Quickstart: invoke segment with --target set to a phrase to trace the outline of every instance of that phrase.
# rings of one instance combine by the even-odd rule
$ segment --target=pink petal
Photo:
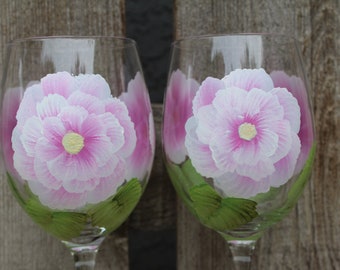
[[[220,80],[215,78],[209,77],[207,77],[202,83],[193,101],[193,113],[196,114],[199,108],[212,103],[218,90],[223,89],[225,88],[223,82]]]
[[[37,181],[43,185],[45,187],[49,189],[58,190],[62,185],[62,181],[57,179],[52,175],[51,174],[48,169],[45,161],[41,159],[37,158],[35,158],[34,163],[34,169],[36,173]]]
[[[74,91],[67,100],[68,103],[73,106],[79,106],[85,109],[91,114],[91,113],[96,114],[101,114],[105,112],[105,106],[102,101],[98,99],[98,98],[88,94],[83,93],[79,91]]]
[[[283,120],[281,121],[280,121],[275,124],[273,124],[272,129],[278,136],[278,146],[274,155],[272,155],[272,159],[274,163],[281,159],[282,158],[287,155],[291,147],[292,143],[291,127],[288,121],[287,120]]]
[[[125,143],[123,147],[122,147],[120,151],[121,155],[125,157],[131,155],[136,146],[137,139],[134,124],[129,116],[129,111],[128,111],[126,106],[123,102],[118,99],[113,99],[111,102],[106,105],[106,111],[111,113],[118,119],[120,124],[124,129],[124,139]],[[112,134],[112,130],[111,132],[109,128],[108,133],[109,135]]]
[[[63,187],[65,190],[66,191],[70,193],[83,193],[94,190],[96,188],[100,181],[100,179],[96,178],[92,178],[85,181],[82,181],[75,179],[68,181],[64,181],[63,183]]]
[[[246,99],[244,102],[245,106],[247,109],[247,115],[251,116],[255,116],[260,113],[264,116],[260,116],[267,119],[282,119],[283,117],[283,110],[280,105],[276,97],[271,94],[260,89],[253,88],[253,89],[249,91]],[[268,114],[270,115],[268,118]]]
[[[119,99],[125,103],[131,113],[131,117],[133,118],[132,115],[136,114],[137,116],[138,112],[145,112],[141,114],[148,113],[152,110],[151,109],[148,92],[142,74],[139,72],[137,72],[135,78],[129,81],[127,88],[127,92],[122,93],[119,97]]]
[[[272,174],[275,170],[273,163],[269,158],[263,158],[258,161],[258,163],[254,165],[244,164],[237,166],[236,171],[239,175],[247,177],[255,181],[260,181],[264,178]]]
[[[133,127],[129,128],[130,134],[126,133],[129,137],[134,138],[136,135],[136,144],[130,156],[128,156],[126,161],[129,165],[129,169],[126,173],[126,178],[129,179],[136,177],[140,179],[145,178],[146,172],[150,172],[153,159],[155,146],[154,135],[153,117],[148,92],[144,80],[140,72],[138,72],[133,80],[129,81],[127,92],[122,94],[119,98],[125,103],[128,109],[131,120],[134,125],[134,131]]]
[[[66,131],[61,121],[56,117],[52,117],[47,119],[43,122],[43,132],[44,136],[42,136],[37,140],[35,150],[35,155],[44,160],[50,160],[55,158],[64,153],[64,149],[62,145],[62,139]]]
[[[270,92],[277,96],[282,107],[284,111],[284,118],[288,120],[290,123],[293,132],[298,133],[300,129],[300,109],[298,104],[296,98],[294,98],[292,94],[287,91],[287,89],[283,88],[275,88]]]
[[[63,108],[61,112],[58,117],[59,117],[62,122],[64,126],[66,131],[71,131],[75,132],[80,133],[81,127],[85,119],[88,117],[89,113],[87,110],[81,107],[77,106],[68,106],[64,108]]]
[[[63,96],[56,94],[51,94],[49,95],[44,97],[41,102],[40,102],[36,105],[37,115],[38,116],[42,119],[46,117],[57,116],[60,112],[63,107],[67,106],[67,104],[66,100]]]
[[[126,134],[130,131],[128,130],[125,131],[118,120],[113,114],[109,113],[106,113],[99,116],[102,121],[107,128],[106,135],[110,140],[112,143],[113,147],[112,151],[115,152],[122,149],[122,148],[125,144],[125,140]],[[125,154],[119,153],[123,156],[125,156]],[[95,136],[95,134],[92,135]]]
[[[274,164],[275,168],[275,172],[267,178],[270,180],[271,186],[277,187],[285,183],[293,176],[297,161],[298,155],[299,157],[301,147],[300,140],[296,134],[292,132],[291,134],[292,138],[292,145],[288,154],[283,158]]]
[[[36,116],[36,104],[42,100],[43,99],[43,95],[41,87],[41,85],[32,85],[31,87],[27,88],[25,92],[24,91],[24,96],[22,100],[18,109],[16,119],[17,117],[18,122],[18,126],[20,127],[24,124],[27,119],[33,116]]]
[[[300,108],[301,118],[301,124],[299,134],[298,134],[301,141],[301,153],[298,159],[296,170],[298,172],[301,170],[308,155],[311,147],[314,141],[314,131],[312,121],[311,109],[306,87],[302,79],[298,77],[294,76],[288,76],[285,72],[281,71],[275,71],[270,74],[273,80],[276,87],[280,87],[288,89],[297,100]]]
[[[197,116],[196,114],[197,119],[199,119],[197,127],[196,132],[198,138],[202,143],[209,144],[210,139],[211,141],[212,132],[216,127],[216,111],[212,105],[209,105],[202,107],[197,111]]]
[[[217,176],[221,174],[221,171],[216,167],[209,145],[203,144],[199,141],[195,133],[195,129],[197,125],[196,121],[193,117],[188,119],[185,127],[187,132],[187,136],[185,138],[185,145],[193,165],[199,173],[205,176],[209,177],[213,176]]]
[[[111,97],[111,93],[109,85],[103,77],[97,74],[80,74],[80,75],[76,77],[77,90],[79,90],[83,93],[85,93],[96,97],[100,99],[105,99]]]
[[[5,93],[3,98],[2,117],[1,125],[2,133],[2,140],[4,157],[4,161],[7,169],[12,175],[18,179],[20,179],[17,172],[14,168],[13,161],[13,157],[14,151],[12,145],[12,134],[13,130],[17,124],[16,115],[20,102],[23,91],[23,88],[14,88],[12,89],[8,89]]]
[[[217,189],[221,190],[224,196],[233,197],[245,198],[249,198],[261,193],[267,192],[270,188],[270,182],[267,180],[255,181],[249,177],[241,176],[236,173],[227,173],[219,177],[214,178],[214,185]]]
[[[154,131],[150,124],[148,125],[140,125],[136,128],[137,138],[137,142],[136,147],[134,151],[130,157],[126,160],[130,167],[128,171],[126,176],[128,180],[135,177],[141,179],[145,178],[146,173],[151,171],[151,166],[153,159],[153,151],[154,145],[153,147],[154,142],[152,139]]]
[[[22,134],[20,137],[23,146],[28,156],[34,156],[35,154],[35,150],[36,144],[40,137],[42,137],[42,130],[43,132],[42,124],[41,120],[36,117],[33,117],[28,119],[23,127]]]
[[[72,76],[67,72],[57,72],[59,73],[45,75],[45,77],[41,79],[41,85],[44,95],[46,96],[50,94],[58,94],[65,97],[66,99],[75,89],[75,83],[74,85],[75,80],[73,76]]]
[[[84,206],[86,202],[86,193],[71,193],[67,192],[63,187],[57,190],[49,189],[38,183],[32,182],[28,182],[29,186],[33,193],[37,194],[41,202],[46,205],[52,209],[75,209]]]
[[[34,158],[30,156],[28,156],[22,144],[19,136],[18,127],[16,127],[13,131],[12,141],[13,151],[14,149],[13,159],[13,163],[14,167],[23,179],[32,181],[36,181],[36,176],[34,168]]]
[[[236,87],[231,87],[218,91],[216,94],[216,96],[212,103],[213,105],[219,113],[224,114],[228,113],[229,114],[236,114],[240,115],[244,113],[246,108],[244,105],[244,103],[248,93],[244,90]]]
[[[119,186],[120,186],[124,183],[125,165],[124,163],[118,163],[115,170],[113,175],[106,177],[101,178],[99,183],[94,190],[88,192],[88,196],[87,201],[90,203],[97,203],[101,201],[106,199],[112,195],[115,194]]]
[[[260,68],[261,69],[237,69],[233,71],[228,75],[222,79],[226,87],[232,87],[232,86],[240,88],[249,91],[254,88],[261,89],[265,91],[269,91],[274,88],[273,82],[270,76],[266,73],[264,69]]]
[[[123,159],[119,159],[119,157],[112,155],[108,161],[104,165],[97,168],[97,176],[101,178],[110,177],[117,177],[115,176],[119,171],[124,170],[126,165]],[[121,168],[117,167],[119,166],[124,166]]]
[[[179,70],[177,70],[172,73],[168,83],[168,87],[166,93],[166,101],[164,109],[163,136],[164,148],[168,158],[172,161],[178,164],[184,161],[187,154],[187,152],[184,146],[185,134],[186,136],[185,128],[185,124],[188,118],[193,114],[192,109],[192,101],[196,92],[200,85],[194,80],[186,77],[186,75]]]
[[[259,154],[264,157],[272,157],[277,150],[279,145],[279,138],[278,134],[277,134],[270,129],[262,129],[258,131],[260,132],[259,133],[256,138],[258,138],[257,141],[257,146],[258,154]]]

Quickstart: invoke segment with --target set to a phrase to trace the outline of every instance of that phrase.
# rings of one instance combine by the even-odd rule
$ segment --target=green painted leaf
[[[139,201],[142,194],[142,188],[140,182],[136,179],[132,179],[125,184],[119,188],[116,194],[105,201],[102,202],[89,208],[88,213],[91,218],[93,226],[103,227],[109,232],[113,231],[121,225],[125,221]]]
[[[9,185],[9,186],[11,190],[14,195],[14,196],[17,200],[19,202],[20,206],[24,208],[25,202],[24,198],[21,195],[13,179],[13,178],[10,173],[6,172],[7,178]]]
[[[232,230],[242,225],[246,224],[258,216],[256,209],[257,203],[250,200],[238,198],[223,198],[209,185],[207,183],[195,186],[190,190],[190,195],[197,215],[202,222],[202,223],[211,228],[218,231]]]
[[[230,230],[245,224],[249,222],[257,216],[256,207],[257,203],[251,200],[235,198],[222,198],[205,180],[195,169],[192,164],[190,158],[181,165],[167,164],[168,173],[177,192],[191,212],[196,215],[204,225],[218,231]]]
[[[7,172],[8,183],[15,197],[21,206],[32,219],[32,220],[38,224],[44,229],[56,237],[62,240],[68,240],[78,236],[86,225],[87,223],[87,215],[83,213],[70,212],[54,211],[47,207],[41,204],[37,196],[33,194],[27,186],[26,186],[25,190],[28,194],[27,198],[21,195],[15,182],[12,176]]]
[[[193,166],[191,161],[189,158],[187,161],[183,163],[181,167],[184,174],[188,182],[189,184],[190,182],[190,186],[194,185],[198,185],[206,183],[204,177],[199,174]]]
[[[35,197],[31,197],[31,198],[27,200],[25,207],[26,211],[31,218],[48,232],[62,240],[69,240],[80,235],[82,231],[85,227],[87,223],[87,215],[83,213],[72,212],[54,211],[41,204],[39,200]]]
[[[193,213],[195,213],[195,211],[192,207],[192,202],[187,191],[183,189],[182,183],[189,180],[185,179],[187,178],[184,174],[180,166],[172,163],[166,163],[167,173],[168,171],[169,176],[177,194],[188,209]]]

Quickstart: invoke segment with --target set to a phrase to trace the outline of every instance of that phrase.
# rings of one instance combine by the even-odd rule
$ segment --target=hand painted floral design
[[[105,199],[116,192],[117,188],[126,180],[127,160],[136,148],[136,132],[127,107],[121,100],[112,97],[109,86],[100,75],[84,74],[77,76],[72,76],[66,72],[59,72],[54,74],[50,74],[43,78],[37,83],[28,87],[25,92],[16,115],[17,124],[12,133],[12,139],[14,167],[22,178],[27,181],[30,188],[39,198],[42,203],[52,208],[65,209],[73,209],[81,207],[88,203],[96,203]]]
[[[135,127],[137,137],[137,141],[135,149],[131,156],[126,160],[129,165],[126,177],[128,179],[135,178],[144,179],[146,176],[146,172],[150,174],[151,170],[155,148],[155,136],[154,125],[151,106],[150,105],[148,93],[146,86],[141,74],[138,72],[134,79],[130,81],[127,88],[127,92],[124,93],[118,98],[126,104],[132,121]]]
[[[193,116],[189,118],[185,126],[186,132],[185,145],[193,165],[201,175],[213,178],[215,186],[227,196],[248,198],[262,192],[268,191],[271,186],[277,187],[287,182],[294,172],[300,151],[301,145],[298,135],[300,128],[300,108],[296,99],[286,88],[274,87],[272,78],[262,69],[240,69],[232,72],[221,80],[209,77],[202,83],[193,101]]]
[[[185,131],[185,124],[187,120],[192,114],[192,101],[200,85],[193,79],[187,79],[183,73],[179,69],[178,71],[173,72],[169,81],[167,92],[163,126],[164,130],[163,135],[163,140],[165,151],[169,159],[173,162],[178,164],[184,161],[187,154],[186,148],[184,146],[186,132]]]
[[[275,71],[270,74],[273,81],[275,87],[280,87],[285,88],[292,93],[297,100],[301,111],[301,126],[298,135],[301,141],[301,152],[297,162],[296,168],[296,172],[300,172],[309,154],[311,148],[313,144],[315,138],[314,138],[312,118],[310,117],[311,113],[310,103],[307,94],[306,88],[304,82],[299,77],[293,76],[288,76],[285,72],[281,71]]]
[[[14,168],[13,159],[13,155],[14,153],[11,142],[12,132],[17,123],[16,117],[16,113],[19,107],[22,95],[23,95],[23,89],[19,87],[13,88],[7,90],[4,96],[3,101],[2,109],[1,128],[1,136],[3,151],[4,155],[3,156],[6,167],[9,173],[19,179],[19,176]]]

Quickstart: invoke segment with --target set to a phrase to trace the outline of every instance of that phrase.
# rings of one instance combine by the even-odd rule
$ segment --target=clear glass
[[[155,142],[153,118],[149,96],[144,80],[135,42],[129,39],[114,37],[38,37],[13,41],[9,44],[1,90],[1,98],[2,152],[8,181],[14,196],[25,211],[33,220],[49,233],[61,240],[69,249],[74,257],[76,269],[94,269],[96,253],[105,236],[119,227],[128,217],[138,202],[147,184],[153,161]]]
[[[293,208],[310,176],[315,150],[315,139],[309,89],[304,71],[301,57],[294,39],[283,35],[267,34],[237,34],[229,35],[191,37],[174,42],[172,48],[172,58],[164,103],[163,144],[166,167],[177,193],[194,216],[204,225],[218,232],[228,243],[232,252],[236,269],[250,269],[251,257],[256,241],[264,231],[282,219]]]

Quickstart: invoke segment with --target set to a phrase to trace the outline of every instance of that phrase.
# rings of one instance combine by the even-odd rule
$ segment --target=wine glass
[[[30,218],[48,232],[63,242],[69,249],[74,258],[76,269],[94,269],[96,253],[105,236],[119,227],[127,218],[138,202],[147,184],[153,161],[155,142],[153,119],[149,97],[143,77],[135,42],[131,39],[115,37],[36,37],[13,41],[9,44],[2,85],[2,113],[1,117],[2,133],[2,150],[7,179],[14,196]]]
[[[172,58],[164,104],[163,144],[166,167],[177,193],[191,213],[203,224],[219,233],[228,242],[236,269],[250,269],[251,257],[256,242],[264,231],[279,221],[293,208],[310,176],[315,150],[315,142],[313,121],[307,82],[297,44],[292,37],[273,34],[234,34],[191,37],[175,41],[172,46]]]

